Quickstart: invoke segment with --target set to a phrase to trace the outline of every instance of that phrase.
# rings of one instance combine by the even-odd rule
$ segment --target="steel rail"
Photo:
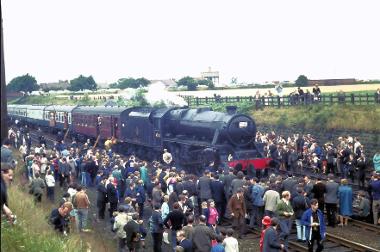
[[[331,233],[326,233],[326,238],[327,240],[349,248],[355,250],[353,251],[370,252],[380,252],[380,250],[364,245],[356,242],[345,239],[336,235],[330,234]]]

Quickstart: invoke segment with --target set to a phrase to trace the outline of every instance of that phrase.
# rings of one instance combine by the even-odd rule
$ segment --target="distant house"
[[[39,84],[42,90],[64,90],[68,88],[69,86],[70,85],[68,80],[62,81],[61,79],[59,82],[45,83],[41,83]]]
[[[172,79],[166,79],[162,80],[150,80],[150,83],[153,84],[162,83],[165,87],[167,89],[172,88],[176,88],[178,86],[176,82]]]

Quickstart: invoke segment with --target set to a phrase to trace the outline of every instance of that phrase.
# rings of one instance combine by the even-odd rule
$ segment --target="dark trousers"
[[[162,251],[162,247],[163,233],[152,233],[153,247],[153,251],[156,252],[160,252]]]
[[[327,215],[328,225],[332,227],[335,227],[336,222],[337,204],[331,203],[325,203],[326,211],[327,211]]]
[[[118,251],[120,252],[124,252],[128,251],[126,249],[126,238],[118,238]]]
[[[311,241],[310,239],[308,242],[308,250],[309,252],[313,252],[314,243],[316,240],[317,244],[317,247],[316,252],[321,252],[323,249],[323,243],[321,243],[321,239],[320,232],[319,230],[315,231],[312,231]]]
[[[143,218],[144,208],[144,203],[138,203],[139,212],[139,216],[141,220]]]
[[[54,202],[54,191],[55,187],[47,187],[47,197],[50,201]]]
[[[326,171],[326,175],[327,174],[331,173],[336,174],[335,170],[334,169],[334,164],[332,163],[327,163]]]
[[[104,219],[105,217],[105,215],[106,203],[104,202],[100,203],[98,203],[98,218],[100,219]]]
[[[233,218],[232,227],[239,232],[239,237],[240,237],[244,234],[245,234],[246,229],[245,227],[246,225],[245,216],[241,215],[237,216],[233,216]]]
[[[118,202],[117,204],[117,202],[115,203],[111,203],[110,201],[110,206],[109,210],[110,218],[114,217],[113,216],[113,211],[114,213],[117,209]]]
[[[220,217],[219,220],[219,224],[221,220],[225,213],[225,208],[224,204],[225,206],[224,202],[216,202],[215,205]]]
[[[69,175],[63,175],[63,177],[60,173],[59,177],[60,183],[60,187],[61,187],[65,186],[66,188],[68,186],[70,182],[69,179]]]

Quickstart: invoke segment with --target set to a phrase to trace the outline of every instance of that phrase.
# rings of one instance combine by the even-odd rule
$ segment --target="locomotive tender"
[[[265,169],[270,161],[262,156],[262,148],[255,143],[256,125],[253,119],[249,116],[236,113],[236,107],[227,107],[227,113],[213,111],[209,108],[183,108],[121,107],[89,106],[69,106],[51,105],[47,106],[25,105],[8,105],[8,115],[11,120],[17,120],[22,123],[27,123],[42,128],[55,131],[60,130],[69,130],[70,135],[82,140],[87,138],[103,140],[114,137],[118,141],[114,147],[117,152],[128,154],[135,154],[142,158],[149,160],[156,159],[160,160],[163,149],[167,149],[172,154],[175,165],[197,173],[212,163],[216,166],[235,166],[240,164],[244,170],[250,163],[257,169]],[[228,160],[228,157],[233,157],[233,160]]]

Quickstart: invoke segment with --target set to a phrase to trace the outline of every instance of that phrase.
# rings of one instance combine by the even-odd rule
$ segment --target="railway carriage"
[[[104,140],[112,137],[119,138],[120,136],[120,116],[123,111],[127,109],[126,107],[116,107],[94,106],[78,106],[72,110],[72,126],[73,134],[77,135],[81,138],[89,138],[95,139],[99,136],[99,140]]]
[[[46,106],[44,112],[44,121],[46,126],[53,127],[54,129],[63,130],[67,130],[71,127],[72,121],[72,111],[78,106],[62,105],[49,105],[51,106]]]
[[[17,105],[11,104],[7,106],[7,107],[9,118],[13,123],[16,119],[17,120],[20,122],[26,122],[27,114],[27,105]]]
[[[33,125],[40,126],[44,126],[44,108],[47,106],[45,105],[26,105],[27,115],[26,122]]]

